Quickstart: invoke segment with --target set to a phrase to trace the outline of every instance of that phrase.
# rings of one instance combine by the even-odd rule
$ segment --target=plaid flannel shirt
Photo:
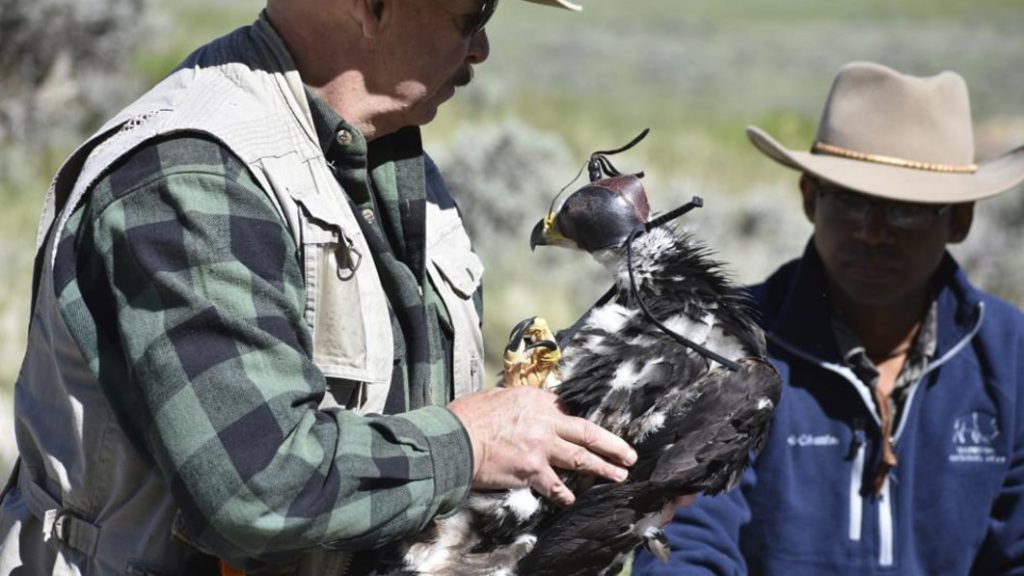
[[[368,225],[386,245],[400,244],[402,251],[375,255],[392,309],[396,336],[395,394],[387,409],[401,414],[362,417],[344,410],[317,410],[327,382],[310,359],[311,336],[303,318],[305,296],[302,266],[293,239],[267,196],[236,157],[220,145],[197,135],[176,135],[138,148],[98,182],[63,230],[53,276],[62,314],[121,424],[142,455],[155,463],[182,511],[190,536],[238,566],[254,566],[245,558],[276,563],[293,560],[299,550],[321,544],[348,550],[370,550],[423,527],[432,517],[452,511],[468,492],[473,454],[463,426],[443,405],[451,398],[452,383],[447,363],[444,307],[422,274],[422,183],[407,197],[401,183],[416,180],[390,152],[410,149],[390,142],[370,170],[358,153],[325,151],[355,204],[378,204],[386,217]],[[315,114],[320,134],[334,132],[322,112]],[[414,317],[422,323],[410,337],[408,319]],[[411,396],[410,388],[428,386]],[[411,146],[419,147],[418,130]]]
[[[888,399],[894,420],[898,422],[912,385],[925,373],[929,364],[934,358],[938,343],[938,311],[937,302],[933,301],[927,310],[920,330],[907,353],[906,361],[896,379]],[[832,319],[832,326],[840,353],[846,364],[870,389],[876,386],[879,375],[877,368],[867,355],[866,350],[859,338],[840,315],[836,314]]]

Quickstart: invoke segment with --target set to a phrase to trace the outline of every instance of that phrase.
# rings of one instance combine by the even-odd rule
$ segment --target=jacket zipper
[[[861,420],[855,423],[854,460],[851,473],[850,496],[850,519],[849,534],[850,540],[859,542],[862,536],[863,516],[863,498],[860,490],[864,466],[866,438]],[[839,375],[852,384],[881,430],[881,420],[873,401],[871,392],[848,367],[815,358],[769,332],[766,336],[769,340],[797,356]],[[977,304],[977,319],[971,331],[940,358],[931,363],[925,371],[911,387],[893,438],[894,449],[904,429],[920,383],[933,371],[948,361],[972,340],[982,325],[985,310],[983,301]],[[879,528],[879,565],[885,567],[894,565],[894,515],[891,499],[891,479],[884,484],[878,500]]]
[[[894,561],[894,545],[893,522],[893,514],[891,502],[891,490],[892,482],[891,479],[883,484],[881,492],[878,497],[879,517],[879,541],[880,545],[879,554],[879,564],[883,567],[889,567],[893,565]]]
[[[978,317],[974,327],[966,336],[942,356],[931,363],[912,386],[893,437],[894,448],[906,425],[911,407],[920,385],[931,372],[945,363],[969,343],[980,329],[984,315],[984,302],[978,304]],[[882,491],[879,497],[879,531],[880,539],[879,564],[884,567],[892,566],[894,562],[894,516],[892,502],[891,479],[883,485]]]
[[[863,498],[861,489],[863,477],[865,454],[865,435],[862,419],[857,418],[854,425],[853,443],[851,447],[853,458],[849,488],[849,527],[848,534],[851,541],[859,542],[862,536]]]

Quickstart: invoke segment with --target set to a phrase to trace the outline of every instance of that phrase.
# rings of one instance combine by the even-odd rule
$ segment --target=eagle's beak
[[[558,231],[556,224],[556,214],[550,213],[536,224],[532,231],[530,240],[531,252],[538,246],[549,245],[564,245],[572,242]]]

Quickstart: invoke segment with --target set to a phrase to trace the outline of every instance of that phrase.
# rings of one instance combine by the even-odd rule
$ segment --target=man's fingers
[[[637,454],[625,441],[590,421],[575,417],[565,417],[556,428],[556,433],[563,439],[569,442],[583,447],[590,451],[599,455],[610,461],[629,467],[637,461]]]
[[[450,403],[449,408],[463,424],[470,438],[474,458],[473,487],[479,489],[502,489],[527,484],[558,505],[565,506],[573,503],[574,497],[554,472],[554,468],[576,471],[617,481],[623,480],[628,473],[625,468],[636,462],[637,454],[626,442],[592,422],[565,414],[559,409],[557,396],[553,392],[530,388],[497,389],[463,396]]]
[[[531,483],[531,487],[554,504],[560,507],[566,507],[572,504],[575,500],[575,496],[561,480],[552,468],[549,467],[540,471],[536,477],[535,481]]]
[[[600,476],[616,482],[624,480],[628,474],[628,469],[607,461],[592,453],[582,446],[563,440],[557,440],[552,446],[549,459],[552,465],[559,469],[582,472],[587,474]]]

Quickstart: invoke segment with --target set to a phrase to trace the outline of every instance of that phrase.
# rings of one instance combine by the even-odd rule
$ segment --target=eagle
[[[744,290],[733,283],[705,246],[666,222],[701,204],[700,198],[653,221],[640,174],[619,174],[601,152],[591,156],[591,182],[569,195],[557,210],[553,208],[533,229],[530,246],[558,246],[585,251],[610,272],[614,286],[588,313],[557,338],[541,318],[527,318],[513,329],[506,349],[503,385],[532,385],[554,390],[565,413],[591,420],[629,442],[640,456],[624,481],[616,483],[566,471],[562,478],[577,497],[573,505],[561,510],[528,489],[472,493],[458,513],[437,521],[421,534],[401,544],[396,568],[387,574],[411,576],[584,576],[617,574],[632,551],[642,544],[667,561],[667,541],[661,530],[662,510],[677,498],[695,493],[716,494],[735,487],[752,454],[762,447],[781,392],[780,376],[766,358],[765,339]]]

